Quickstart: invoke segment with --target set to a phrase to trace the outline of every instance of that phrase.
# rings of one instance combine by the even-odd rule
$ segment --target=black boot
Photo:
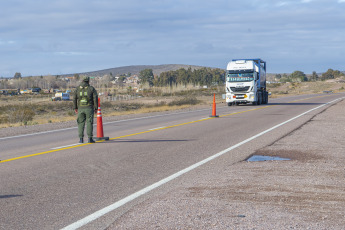
[[[95,142],[92,137],[88,139],[88,143],[95,143]]]
[[[83,143],[83,138],[80,138],[80,139],[79,143]]]

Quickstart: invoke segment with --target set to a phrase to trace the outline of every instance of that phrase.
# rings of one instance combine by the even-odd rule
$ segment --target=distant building
[[[137,85],[139,80],[139,77],[137,75],[133,75],[129,77],[126,77],[125,82],[129,84],[132,84]]]

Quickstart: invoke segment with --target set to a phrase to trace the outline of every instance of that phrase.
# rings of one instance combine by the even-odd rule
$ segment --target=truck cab
[[[268,104],[268,94],[266,90],[266,62],[260,59],[235,59],[228,63],[226,71],[226,102],[229,106],[234,105],[252,103],[253,105]]]

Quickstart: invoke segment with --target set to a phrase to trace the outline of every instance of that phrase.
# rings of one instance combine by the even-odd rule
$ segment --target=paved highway
[[[343,98],[344,94],[321,94],[296,96],[270,100],[269,104],[257,106],[246,105],[230,107],[217,105],[218,118],[210,118],[211,109],[158,115],[120,121],[104,123],[104,134],[110,137],[110,141],[91,144],[78,144],[77,129],[73,128],[20,136],[0,138],[0,229],[74,229],[78,227],[82,229],[105,229],[122,214],[144,200],[156,194],[168,192],[183,183],[185,178],[192,178],[196,169],[207,173],[208,167],[217,167],[217,163],[230,165],[245,159],[256,150],[272,143],[300,126],[325,109]]]

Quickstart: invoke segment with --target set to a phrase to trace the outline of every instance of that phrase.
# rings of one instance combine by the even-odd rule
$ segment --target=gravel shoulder
[[[274,161],[252,162],[243,161],[222,169],[222,175],[216,175],[212,173],[202,175],[187,187],[182,186],[166,194],[162,194],[149,199],[137,205],[115,221],[109,230],[118,229],[340,229],[345,229],[345,137],[344,130],[345,116],[345,101],[341,101],[322,112],[300,128],[267,147],[259,150],[253,154],[258,155],[277,156],[292,159],[288,161]]]

